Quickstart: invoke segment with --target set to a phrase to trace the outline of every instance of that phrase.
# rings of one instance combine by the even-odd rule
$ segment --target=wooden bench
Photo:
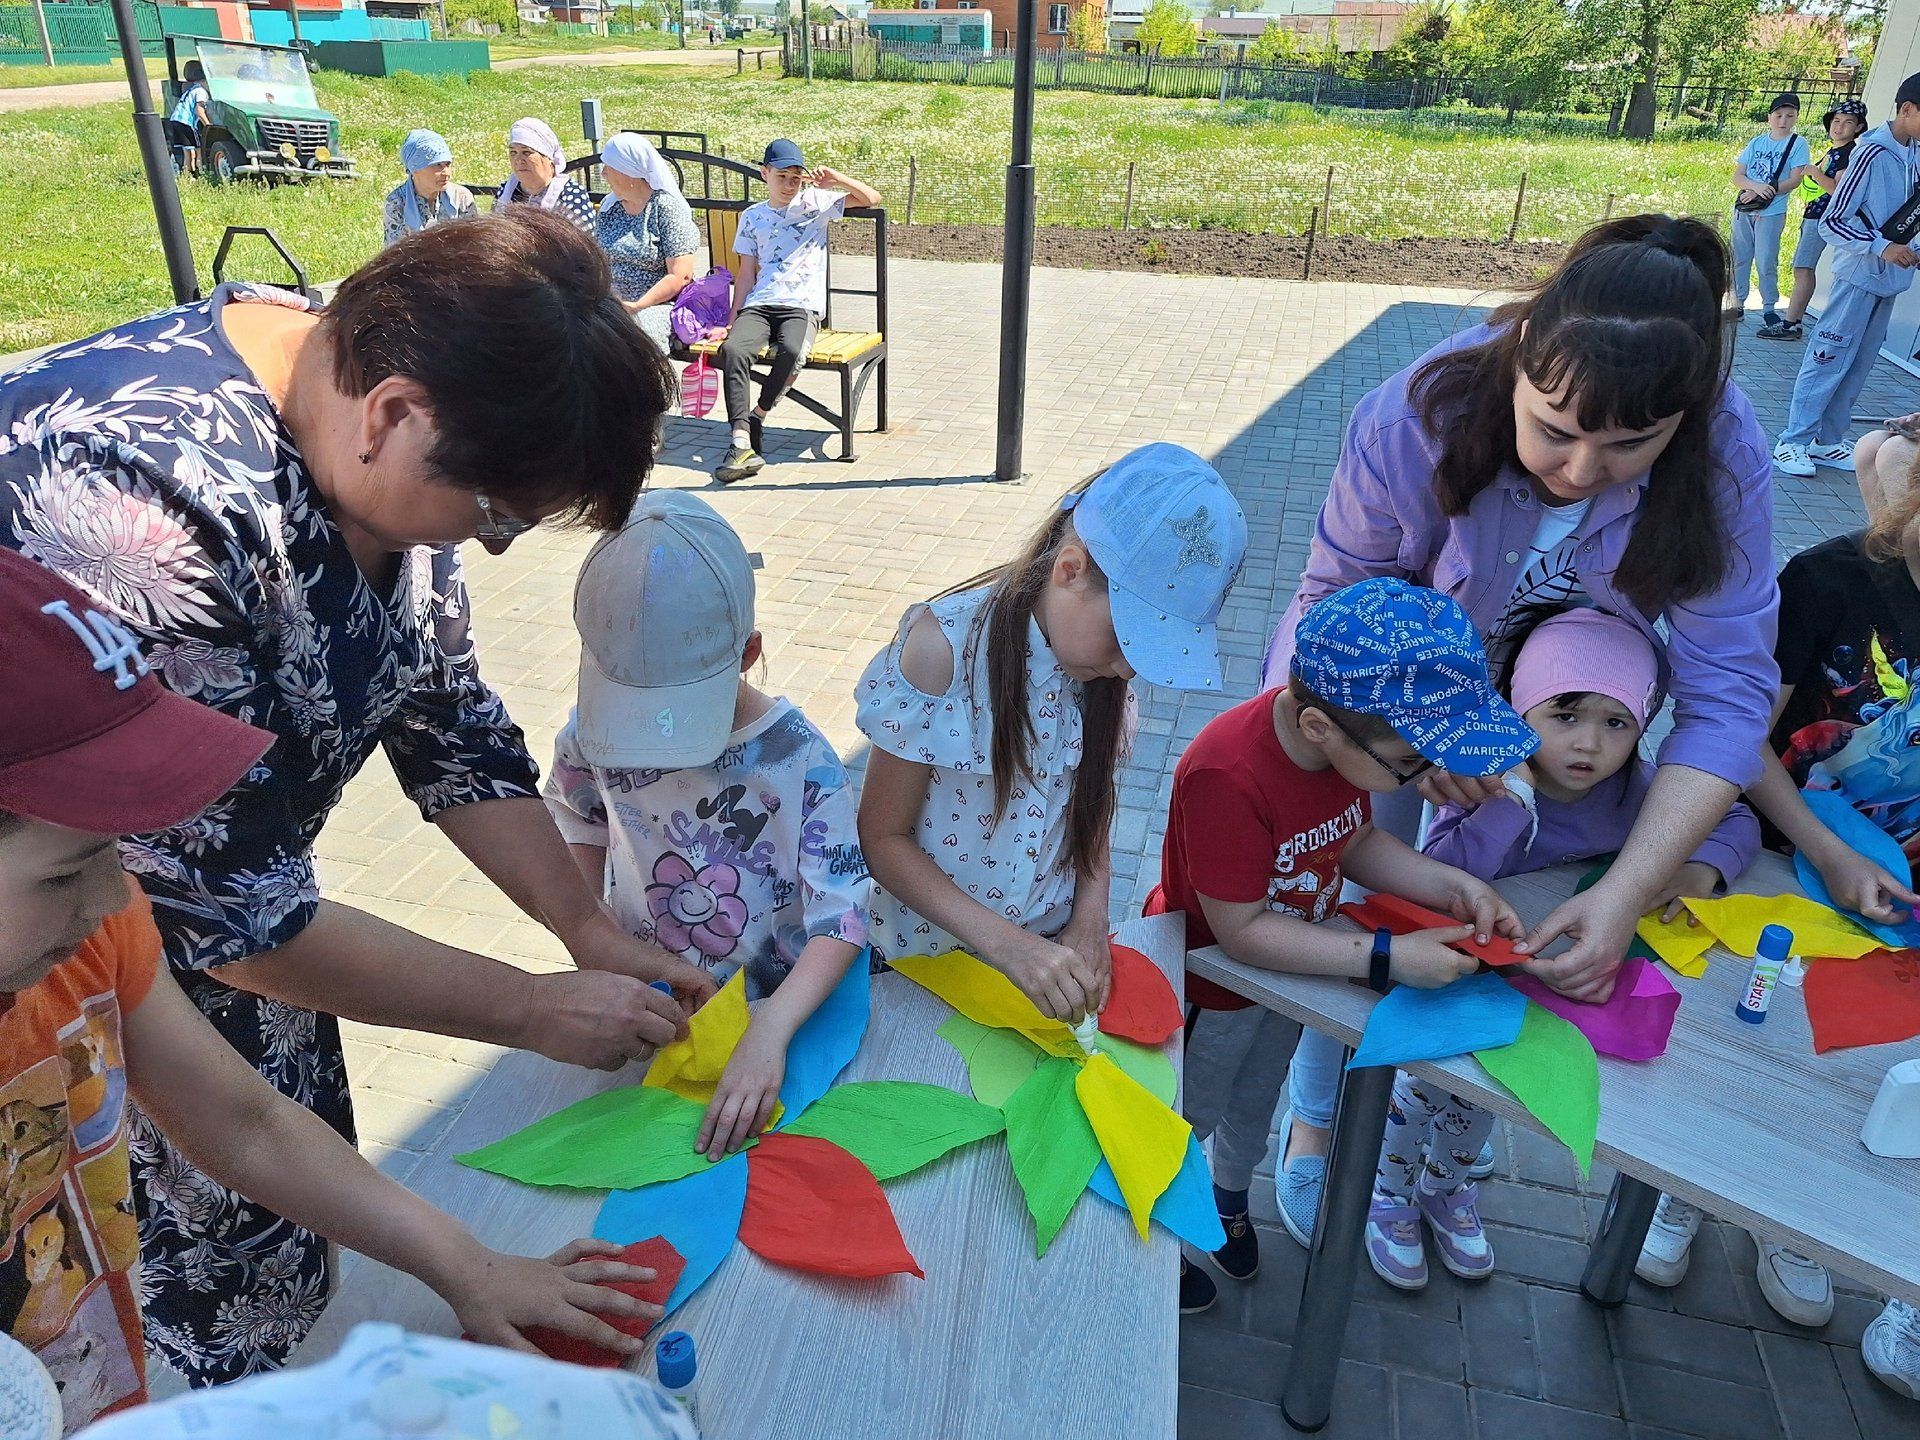
[[[888,431],[888,216],[885,207],[848,207],[845,218],[874,224],[872,288],[835,283],[829,247],[826,312],[802,369],[835,373],[839,384],[838,408],[801,391],[796,381],[784,397],[831,423],[841,436],[840,461],[856,459],[855,434],[859,412],[869,386],[876,384],[874,434]],[[631,130],[654,144],[680,180],[683,195],[705,231],[709,268],[736,269],[733,244],[741,216],[765,191],[758,167],[727,158],[711,150],[704,135],[697,132]],[[835,297],[871,299],[874,319],[872,328],[835,328]],[[579,178],[597,204],[606,197],[597,153],[569,161],[565,171]],[[700,342],[690,347],[675,340],[671,358],[690,364],[700,353],[717,360],[721,342]],[[768,348],[755,363],[755,376],[765,376],[773,354]],[[472,187],[478,196],[489,187]]]

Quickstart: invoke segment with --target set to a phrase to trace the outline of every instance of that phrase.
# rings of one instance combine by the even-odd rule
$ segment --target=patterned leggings
[[[1493,1113],[1418,1081],[1406,1072],[1397,1072],[1375,1178],[1375,1199],[1404,1204],[1412,1202],[1416,1184],[1425,1194],[1450,1195],[1468,1183],[1467,1173],[1490,1135],[1495,1118]]]

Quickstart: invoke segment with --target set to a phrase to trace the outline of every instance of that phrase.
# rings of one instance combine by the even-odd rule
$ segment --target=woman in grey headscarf
[[[384,207],[384,243],[390,245],[407,234],[455,219],[473,217],[477,212],[473,196],[468,188],[451,182],[453,158],[449,143],[439,134],[427,129],[416,129],[408,134],[401,147],[401,158],[409,178],[387,196]]]
[[[671,341],[670,312],[673,301],[694,277],[695,257],[700,245],[700,232],[671,168],[652,144],[634,133],[622,132],[609,139],[601,151],[601,165],[609,193],[596,218],[594,234],[607,252],[613,273],[614,293],[635,317],[641,329],[665,352]]]
[[[594,206],[585,188],[565,175],[566,155],[556,134],[544,121],[528,116],[513,123],[509,131],[507,148],[512,172],[497,193],[492,210],[498,214],[514,204],[530,203],[559,214],[587,233],[594,230]]]

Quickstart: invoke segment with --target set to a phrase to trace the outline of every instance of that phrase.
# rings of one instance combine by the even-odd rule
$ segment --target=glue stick
[[[659,1384],[681,1405],[689,1420],[697,1430],[699,1421],[696,1400],[697,1358],[694,1339],[685,1331],[674,1331],[661,1338],[656,1344],[656,1373]]]
[[[1762,930],[1746,985],[1737,1004],[1735,1013],[1741,1020],[1755,1024],[1764,1022],[1774,986],[1793,948],[1793,937],[1791,931],[1780,925],[1768,925]]]

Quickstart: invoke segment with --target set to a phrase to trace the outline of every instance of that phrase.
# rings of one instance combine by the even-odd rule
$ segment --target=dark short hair
[[[1287,688],[1300,709],[1312,708],[1321,711],[1351,738],[1364,745],[1379,745],[1405,740],[1384,717],[1342,707],[1326,700],[1297,677],[1290,677]]]
[[[410,377],[425,389],[438,433],[429,459],[441,482],[503,501],[510,510],[535,511],[559,504],[565,517],[605,530],[623,524],[651,469],[655,434],[673,395],[671,366],[612,293],[610,268],[602,248],[568,221],[532,206],[516,206],[506,213],[435,226],[399,240],[342,282],[321,323],[331,342],[334,380],[346,394],[359,397],[390,376]]]

